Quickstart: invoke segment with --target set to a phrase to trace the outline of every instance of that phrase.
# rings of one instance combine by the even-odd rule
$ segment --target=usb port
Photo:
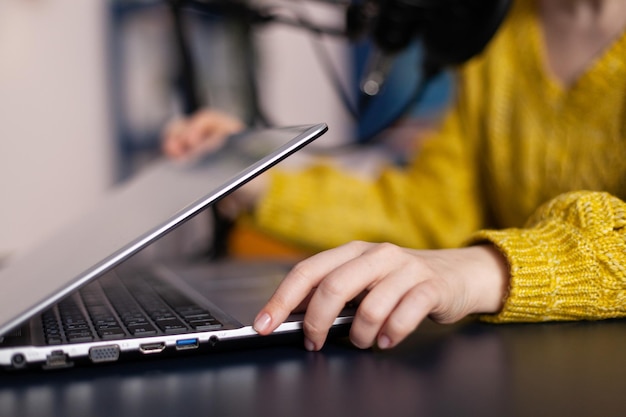
[[[192,338],[190,339],[185,339],[177,340],[176,343],[176,349],[178,350],[182,350],[193,349],[198,348],[199,344],[197,338]]]

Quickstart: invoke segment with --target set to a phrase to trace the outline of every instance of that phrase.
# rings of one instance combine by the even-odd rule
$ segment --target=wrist
[[[473,252],[471,256],[477,268],[474,272],[474,276],[470,279],[476,280],[474,287],[475,291],[475,309],[474,313],[480,313],[487,314],[499,312],[502,308],[508,291],[510,279],[510,273],[508,263],[504,255],[492,244],[483,244],[466,248]]]

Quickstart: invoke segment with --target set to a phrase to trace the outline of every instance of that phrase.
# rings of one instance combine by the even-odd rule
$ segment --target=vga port
[[[110,362],[118,360],[120,355],[120,350],[119,345],[112,345],[96,346],[89,349],[89,357],[93,363]]]

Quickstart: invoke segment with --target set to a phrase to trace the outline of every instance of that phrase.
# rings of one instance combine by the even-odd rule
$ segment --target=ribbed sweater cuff
[[[600,305],[607,301],[601,295],[597,283],[598,272],[593,261],[594,253],[589,242],[574,228],[555,222],[530,229],[511,229],[500,231],[479,231],[471,239],[469,244],[491,242],[502,252],[509,262],[511,277],[509,289],[503,308],[498,314],[481,316],[482,320],[492,322],[532,322],[560,320],[596,319],[613,316],[616,312],[604,311]]]

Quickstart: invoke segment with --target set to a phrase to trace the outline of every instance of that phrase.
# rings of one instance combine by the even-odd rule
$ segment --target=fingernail
[[[315,350],[315,346],[313,342],[309,339],[305,337],[304,342],[304,346],[307,351],[313,351]]]
[[[253,327],[257,332],[261,333],[267,330],[268,329],[271,322],[271,318],[269,314],[268,313],[264,313],[255,319],[253,326]]]
[[[378,339],[377,343],[379,348],[382,349],[386,349],[390,347],[391,346],[391,342],[390,338],[385,335],[381,335]]]

